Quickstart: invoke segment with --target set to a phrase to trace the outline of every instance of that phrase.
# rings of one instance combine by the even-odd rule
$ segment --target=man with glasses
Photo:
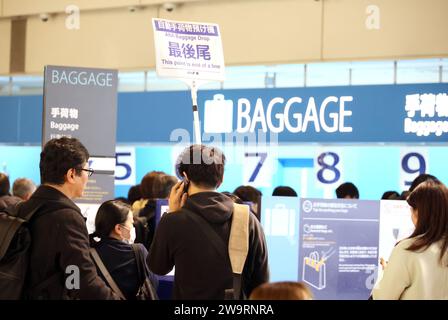
[[[28,201],[20,208],[20,212],[29,212],[38,207],[37,211],[30,220],[31,244],[28,278],[25,287],[25,297],[32,299],[118,299],[98,275],[89,253],[89,239],[85,221],[79,209],[72,200],[82,196],[89,177],[94,173],[88,166],[89,153],[79,140],[73,138],[64,137],[59,139],[52,139],[44,147],[40,156],[40,166],[41,184]]]

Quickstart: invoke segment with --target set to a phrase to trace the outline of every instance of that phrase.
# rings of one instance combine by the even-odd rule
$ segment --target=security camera
[[[177,6],[175,3],[173,3],[167,2],[169,3],[164,3],[162,6],[165,11],[170,12],[174,11]]]
[[[48,21],[50,17],[49,14],[45,13],[41,13],[39,16],[39,17],[42,22],[46,22]]]

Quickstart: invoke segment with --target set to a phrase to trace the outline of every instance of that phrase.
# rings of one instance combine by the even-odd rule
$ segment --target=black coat
[[[197,223],[186,216],[184,209],[174,212],[165,214],[158,225],[148,259],[148,263],[150,270],[157,274],[162,275],[167,273],[175,266],[175,274],[173,299],[224,299],[224,291],[233,287],[230,259],[225,259],[217,253],[215,248],[199,229],[201,227]],[[215,192],[200,192],[189,197],[184,207],[196,214],[201,215],[209,224],[212,229],[227,243],[230,235],[231,219],[233,212],[233,201],[225,195]],[[249,226],[249,250],[243,271],[242,288],[247,298],[253,289],[259,285],[269,280],[267,248],[265,238],[260,223],[254,215],[250,213]]]
[[[79,209],[71,200],[58,190],[49,186],[41,185],[27,202],[23,204],[21,210],[30,210],[39,205],[43,205],[30,221],[30,227],[32,242],[30,250],[30,258],[27,285],[28,297],[32,299],[118,299],[98,275],[96,269],[89,252],[89,239],[85,221]],[[68,265],[78,267],[80,273],[79,289],[72,286],[69,291],[65,285],[66,278],[77,273],[72,271],[66,273]],[[77,282],[68,279],[72,285]]]
[[[139,277],[137,266],[138,263],[131,245],[119,240],[111,238],[107,238],[101,240],[95,247],[103,263],[121,291],[127,300],[135,300],[137,292],[143,283],[144,279]],[[140,243],[139,248],[143,253],[143,257],[146,259],[148,253],[144,246]],[[148,268],[146,264],[140,267],[143,268]],[[102,278],[106,281],[103,277],[99,271]]]

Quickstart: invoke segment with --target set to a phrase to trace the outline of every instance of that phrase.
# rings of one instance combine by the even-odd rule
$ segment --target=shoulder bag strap
[[[126,300],[122,292],[117,285],[108,271],[97,252],[95,248],[90,248],[90,252],[96,264],[105,278],[110,287],[122,300]]]

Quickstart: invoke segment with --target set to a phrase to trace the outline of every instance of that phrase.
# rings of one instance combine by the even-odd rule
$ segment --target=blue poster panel
[[[379,223],[379,201],[339,200],[306,199],[301,199],[301,212],[300,221],[301,235],[299,239],[299,263],[298,274],[299,281],[303,281],[311,288],[316,299],[361,300],[368,299],[375,281],[375,271],[378,263]]]

